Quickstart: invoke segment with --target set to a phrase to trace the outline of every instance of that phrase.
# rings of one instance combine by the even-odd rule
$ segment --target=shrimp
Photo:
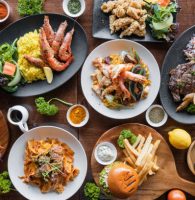
[[[40,67],[41,68],[46,67],[46,65],[44,61],[42,59],[33,57],[28,55],[24,55],[24,57],[27,61],[33,65],[37,66],[35,67]]]
[[[69,32],[67,33],[59,50],[58,57],[61,59],[59,60],[65,61],[69,59],[67,58],[70,58],[72,54],[71,47],[72,37],[74,32],[74,28]]]
[[[133,81],[138,82],[142,84],[148,83],[148,82],[147,78],[141,75],[137,74],[127,71],[126,71],[121,74],[124,79],[128,79]]]
[[[131,95],[129,91],[124,84],[124,79],[121,77],[119,77],[119,85],[121,90],[123,91],[124,95],[123,100],[128,99],[132,98],[131,97]]]
[[[57,55],[60,47],[62,43],[64,37],[64,33],[66,29],[68,24],[67,25],[67,21],[63,21],[65,22],[61,23],[58,29],[55,37],[53,41],[51,46],[54,51],[54,54]]]
[[[48,64],[53,70],[58,71],[62,71],[68,67],[73,60],[75,58],[72,56],[64,63],[58,61],[54,56],[54,52],[52,48],[50,46],[46,38],[46,35],[43,29],[40,30],[41,41],[41,45],[42,51],[44,55],[44,57]]]
[[[51,26],[49,21],[49,17],[47,16],[45,16],[44,19],[43,29],[44,29],[47,39],[50,45],[51,46],[54,40],[55,36],[55,34]]]

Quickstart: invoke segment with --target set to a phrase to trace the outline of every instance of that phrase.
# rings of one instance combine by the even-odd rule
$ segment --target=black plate
[[[119,33],[110,34],[109,23],[109,14],[103,13],[101,10],[101,4],[102,6],[103,2],[107,2],[109,0],[94,0],[93,15],[93,36],[94,38],[107,39],[120,39],[119,34]],[[161,43],[166,41],[164,40],[158,40],[152,37],[151,32],[148,26],[147,26],[146,30],[146,34],[145,37],[140,37],[132,35],[128,37],[124,37],[123,39],[128,39],[139,42],[150,42]],[[176,21],[176,16],[174,13],[174,24]]]
[[[70,66],[64,71],[59,73],[54,73],[54,78],[52,84],[48,84],[47,81],[41,81],[33,82],[32,84],[28,84],[24,86],[20,86],[20,88],[14,93],[12,93],[13,96],[24,97],[38,95],[51,91],[57,88],[66,82],[79,70],[83,63],[87,55],[88,51],[88,44],[86,34],[84,30],[81,25],[69,17],[57,14],[39,14],[41,15],[36,15],[23,18],[20,20],[12,24],[5,29],[0,32],[0,44],[6,42],[11,43],[17,38],[24,35],[26,33],[40,28],[43,24],[44,15],[48,15],[50,19],[51,24],[55,31],[56,31],[60,23],[67,19],[68,25],[67,31],[71,29],[75,25],[75,32],[73,37],[72,46],[72,51],[74,55],[74,60]]]
[[[161,102],[165,110],[171,118],[175,119],[174,120],[184,124],[195,124],[195,115],[191,115],[184,111],[182,112],[176,112],[176,107],[177,109],[178,104],[174,102],[172,96],[168,87],[168,83],[170,78],[169,74],[170,70],[174,68],[179,64],[185,63],[187,62],[185,59],[183,51],[186,47],[187,44],[195,32],[195,25],[187,30],[183,33],[181,35],[174,43],[169,50],[164,60],[161,73],[161,81],[160,96]]]

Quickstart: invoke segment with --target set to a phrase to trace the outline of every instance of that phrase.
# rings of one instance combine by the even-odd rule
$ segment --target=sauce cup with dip
[[[164,110],[162,106],[155,104],[157,105],[152,105],[146,112],[146,120],[150,126],[151,125],[153,127],[158,127],[162,126],[167,122],[168,116],[166,112]]]
[[[112,163],[116,160],[117,156],[117,152],[116,148],[112,143],[108,142],[103,142],[99,144],[98,144],[95,149],[94,154],[96,160],[99,164],[104,165],[108,165]]]
[[[6,21],[10,15],[10,7],[6,1],[2,0],[0,0],[0,23],[2,23]]]
[[[64,0],[63,3],[63,9],[66,15],[70,16],[71,17],[76,18],[80,16],[84,13],[86,7],[85,2],[85,0]]]
[[[80,104],[76,104],[72,106],[68,109],[66,117],[67,117],[67,120],[70,125],[74,127],[81,127],[83,126],[88,122],[89,118],[89,113],[86,107]]]

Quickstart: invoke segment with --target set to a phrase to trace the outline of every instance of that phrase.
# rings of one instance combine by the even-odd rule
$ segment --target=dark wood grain
[[[80,82],[80,72],[64,85],[56,90],[44,96],[47,98],[54,97],[61,98],[73,103],[77,102],[82,103],[88,107],[91,116],[88,124],[83,128],[75,130],[87,153],[88,158],[90,163],[90,159],[93,147],[100,136],[107,130],[117,125],[129,122],[137,122],[146,124],[144,114],[130,120],[125,120],[119,121],[115,120],[111,120],[100,115],[91,108],[85,100],[81,91]],[[6,115],[8,108],[13,105],[20,104],[25,106],[30,110],[29,126],[30,128],[43,123],[55,122],[68,125],[65,116],[67,109],[65,106],[59,104],[60,112],[57,116],[49,118],[41,117],[36,111],[34,105],[34,99],[33,97],[21,99],[19,98],[14,98],[0,91],[0,110]],[[180,24],[180,28],[179,33],[180,33],[191,26],[195,24],[195,0],[179,0],[179,3],[182,9],[178,16],[178,21]],[[86,10],[83,16],[78,19],[78,21],[85,29],[88,37],[89,47],[89,51],[93,50],[97,46],[103,42],[103,40],[99,40],[92,38],[92,14],[93,0],[86,0]],[[181,177],[195,182],[195,178],[187,167],[186,160],[186,155],[187,151],[176,150],[171,147],[175,159],[178,172]],[[195,140],[195,126],[185,126],[177,123],[170,119],[169,119],[168,123],[161,128],[156,129],[167,141],[167,132],[173,128],[179,127],[188,130]],[[158,62],[159,66],[161,66],[165,55],[170,45],[160,44],[157,45],[153,44],[144,44],[154,55]],[[46,0],[45,5],[45,11],[50,12],[63,14],[62,4],[62,0]],[[17,11],[17,0],[7,0],[12,9],[12,14],[9,20],[4,24],[0,24],[0,29],[2,29],[11,23],[19,19]],[[14,142],[21,134],[17,127],[9,125],[10,136],[10,141],[9,150]],[[23,200],[24,198],[17,192],[13,191],[6,195],[0,196],[0,200]],[[0,164],[0,171],[7,169],[7,159],[9,151],[8,150],[3,160]],[[70,200],[77,200],[79,199],[84,200],[83,193],[83,188]],[[89,167],[87,178],[88,181],[92,179],[91,172]],[[166,200],[166,195],[164,195],[158,200]],[[195,199],[195,197],[189,196],[189,200]],[[159,103],[158,97],[156,101]]]

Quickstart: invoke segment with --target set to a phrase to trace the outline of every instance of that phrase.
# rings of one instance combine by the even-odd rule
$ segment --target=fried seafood
[[[46,34],[47,39],[50,45],[51,46],[53,42],[55,37],[55,33],[53,29],[50,24],[49,19],[49,18],[50,17],[46,16],[45,15],[44,20],[43,28]]]
[[[66,21],[60,24],[59,28],[55,34],[49,22],[49,17],[45,15],[44,22],[42,29],[41,27],[39,33],[40,40],[41,58],[39,57],[33,57],[29,55],[24,55],[24,57],[27,61],[35,66],[42,68],[48,66],[53,70],[58,71],[62,71],[64,70],[70,65],[74,58],[71,48],[72,39],[74,32],[74,28],[65,35],[65,31],[68,25]]]
[[[66,20],[65,22],[61,23],[56,33],[56,35],[51,46],[53,50],[55,55],[57,55],[60,47],[62,43],[64,37],[64,33],[66,29],[68,24],[67,24]]]
[[[146,26],[145,22],[147,17],[147,12],[143,7],[145,4],[143,0],[137,0],[139,1],[131,0],[113,0],[115,1],[110,1],[102,3],[101,10],[105,13],[112,13],[109,17],[110,28],[111,34],[116,33],[114,32],[123,31],[120,35],[121,38],[125,36],[129,36],[133,34],[142,37],[144,37],[146,33]]]
[[[92,89],[106,106],[111,108],[115,108],[127,106],[129,107],[133,105],[137,102],[147,97],[148,93],[148,86],[150,85],[149,74],[148,68],[135,51],[133,48],[129,53],[124,51],[119,54],[113,55],[103,58],[99,57],[94,60],[92,64],[96,68],[94,72],[91,76],[93,84],[92,85]]]

